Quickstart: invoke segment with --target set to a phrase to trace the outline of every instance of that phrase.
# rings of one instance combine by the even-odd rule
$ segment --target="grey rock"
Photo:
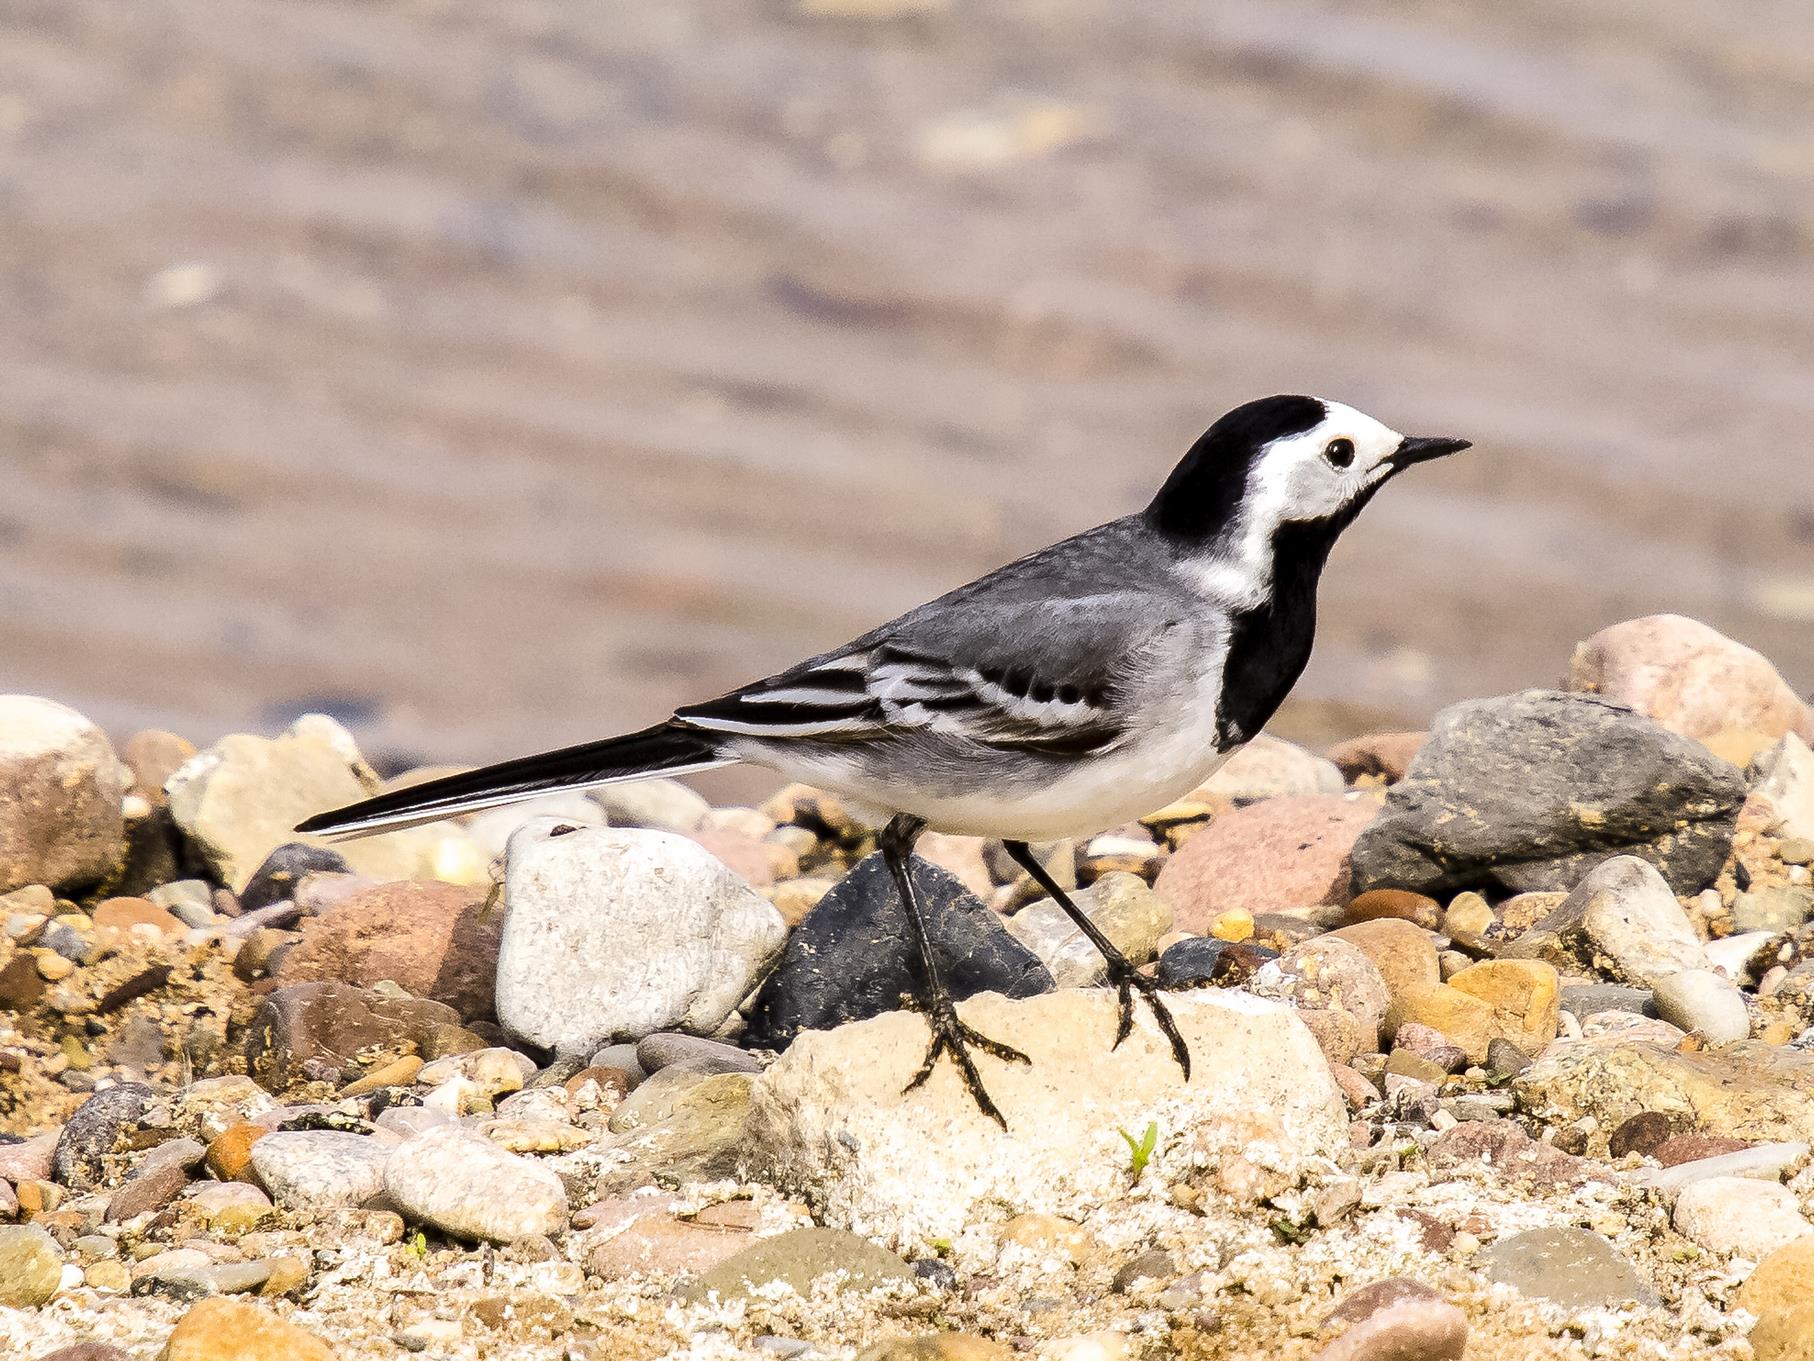
[[[1636,1302],[1655,1305],[1659,1298],[1634,1267],[1602,1235],[1580,1228],[1548,1228],[1528,1231],[1505,1238],[1482,1251],[1477,1264],[1491,1281],[1510,1285],[1528,1297],[1546,1299],[1565,1308],[1586,1308]]]
[[[55,1241],[43,1228],[33,1225],[0,1225],[0,1306],[23,1309],[39,1307],[48,1301],[59,1288],[62,1265],[62,1257]]]
[[[1712,970],[1690,969],[1659,980],[1653,989],[1659,1018],[1686,1030],[1699,1032],[1711,1044],[1725,1044],[1746,1038],[1750,1032],[1750,1020],[1743,997],[1736,983]]]
[[[829,1228],[805,1228],[763,1239],[710,1269],[680,1293],[687,1303],[703,1303],[715,1297],[724,1301],[753,1298],[762,1287],[782,1284],[802,1295],[810,1294],[817,1282],[834,1278],[841,1291],[866,1291],[884,1287],[911,1289],[917,1280],[912,1268],[895,1254],[855,1234]]]
[[[274,1132],[256,1141],[251,1148],[251,1165],[277,1205],[291,1209],[379,1208],[384,1187],[384,1163],[397,1145],[386,1139],[329,1130]]]
[[[786,938],[786,924],[772,905],[698,843],[668,832],[587,827],[563,834],[556,820],[540,819],[526,824],[510,840],[506,866],[507,911],[497,968],[497,1017],[513,1035],[564,1054],[588,1054],[609,1040],[675,1030],[709,1034],[725,1020],[769,965]]]
[[[683,1066],[700,1073],[744,1072],[753,1073],[761,1071],[761,1064],[751,1055],[735,1046],[706,1038],[676,1033],[663,1033],[648,1036],[635,1047],[634,1055],[642,1070],[652,1075],[673,1066]]]
[[[1643,1016],[1656,1015],[1653,993],[1650,989],[1617,984],[1593,983],[1563,983],[1560,992],[1561,1009],[1581,1018],[1607,1011],[1621,1011]]]
[[[119,1152],[120,1135],[130,1127],[135,1127],[147,1109],[158,1100],[158,1093],[148,1085],[124,1083],[95,1093],[74,1112],[60,1134],[52,1159],[53,1179],[77,1191],[93,1190],[104,1180],[107,1156]]]
[[[640,1045],[632,1043],[617,1043],[602,1047],[591,1055],[587,1066],[616,1069],[629,1073],[634,1082],[641,1082],[649,1075],[648,1070],[643,1067],[638,1056]]]
[[[142,1278],[153,1288],[182,1301],[217,1295],[242,1294],[259,1290],[273,1274],[274,1264],[268,1261],[248,1261],[195,1265],[176,1261]]]
[[[1593,867],[1570,892],[1559,907],[1512,942],[1503,953],[1509,958],[1540,958],[1561,965],[1577,954],[1628,982],[1650,987],[1658,980],[1685,970],[1710,968],[1700,938],[1670,888],[1655,867],[1635,855],[1614,856]]]
[[[1390,787],[1382,814],[1357,839],[1352,856],[1354,892],[1393,886],[1442,896],[1461,888],[1498,887],[1513,892],[1567,889],[1606,856],[1628,851],[1656,865],[1676,892],[1695,892],[1711,882],[1723,864],[1746,791],[1741,772],[1701,746],[1622,706],[1589,696],[1539,690],[1455,705],[1441,712],[1403,780]]]

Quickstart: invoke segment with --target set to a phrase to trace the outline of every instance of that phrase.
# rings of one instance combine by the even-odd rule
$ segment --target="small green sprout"
[[[1142,1136],[1137,1139],[1124,1130],[1118,1131],[1129,1148],[1132,1180],[1138,1183],[1156,1148],[1159,1130],[1156,1122],[1149,1122]]]
[[[425,1233],[420,1229],[415,1232],[408,1245],[408,1250],[420,1259],[425,1259],[428,1251],[428,1246]]]
[[[1285,1244],[1296,1246],[1308,1241],[1311,1236],[1311,1230],[1308,1224],[1301,1225],[1281,1216],[1274,1219],[1269,1226],[1274,1234]]]

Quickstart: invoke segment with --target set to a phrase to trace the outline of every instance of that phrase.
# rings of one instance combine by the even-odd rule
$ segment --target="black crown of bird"
[[[924,829],[1002,838],[1008,852],[1103,955],[1120,1003],[1116,1047],[1132,1032],[1138,993],[1189,1080],[1190,1052],[1153,980],[1137,971],[1029,852],[1029,842],[1094,835],[1186,795],[1261,730],[1303,671],[1314,638],[1317,583],[1335,540],[1385,483],[1410,466],[1468,448],[1467,440],[1403,436],[1352,407],[1306,396],[1270,396],[1229,410],[1191,446],[1148,507],[1030,554],[787,670],[694,706],[644,730],[435,780],[308,819],[297,831],[343,837],[394,829],[563,791],[748,761],[838,794],[881,825],[879,844],[900,898],[932,1040],[909,1092],[949,1056],[980,1110],[1007,1127],[980,1077],[973,1050],[1011,1064],[1028,1058],[966,1025],[948,992],[910,869],[911,848]]]

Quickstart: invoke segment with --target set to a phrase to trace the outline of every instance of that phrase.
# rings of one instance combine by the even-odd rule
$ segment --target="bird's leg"
[[[1173,1054],[1187,1081],[1191,1071],[1189,1050],[1168,1009],[1160,997],[1157,981],[1141,974],[1087,915],[1073,903],[1023,841],[1006,841],[1005,847],[1009,854],[1055,902],[1104,957],[1109,981],[1117,988],[1120,1007],[1119,1025],[1113,1047],[1118,1048],[1131,1032],[1134,1018],[1132,992],[1138,990],[1152,1011],[1159,1028],[1169,1040]]]
[[[1031,1062],[1023,1053],[977,1032],[961,1019],[942,980],[913,881],[909,861],[912,847],[925,825],[923,820],[903,813],[893,818],[879,837],[881,851],[895,881],[917,949],[923,990],[921,1000],[933,1036],[923,1063],[904,1091],[910,1091],[927,1081],[941,1055],[949,1053],[977,1107],[1006,1131],[1007,1123],[984,1087],[968,1049],[972,1046],[1005,1061]]]

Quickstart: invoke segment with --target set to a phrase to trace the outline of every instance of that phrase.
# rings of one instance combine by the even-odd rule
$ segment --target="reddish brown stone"
[[[1609,1135],[1608,1146],[1609,1155],[1615,1159],[1634,1153],[1644,1156],[1651,1156],[1675,1134],[1676,1122],[1672,1117],[1661,1112],[1645,1111],[1635,1114],[1624,1121]]]
[[[280,985],[312,981],[337,981],[367,986],[389,979],[414,995],[451,1005],[467,1021],[492,1015],[499,942],[504,914],[498,903],[487,908],[489,889],[426,881],[399,881],[368,889],[318,917],[302,922],[300,941],[281,956],[272,975]]]
[[[136,927],[151,927],[161,935],[170,936],[180,935],[187,929],[180,920],[164,909],[144,899],[136,898],[113,898],[102,902],[93,909],[92,918],[97,930],[130,933]]]
[[[1223,814],[1193,836],[1167,862],[1154,887],[1174,908],[1176,929],[1205,933],[1221,913],[1241,907],[1256,915],[1316,905],[1336,905],[1347,902],[1350,878],[1349,854],[1356,838],[1379,810],[1374,800],[1338,795],[1315,795],[1270,799]]]
[[[1655,1148],[1651,1155],[1665,1168],[1741,1151],[1752,1146],[1749,1142],[1741,1139],[1703,1134],[1683,1134],[1671,1137]]]

